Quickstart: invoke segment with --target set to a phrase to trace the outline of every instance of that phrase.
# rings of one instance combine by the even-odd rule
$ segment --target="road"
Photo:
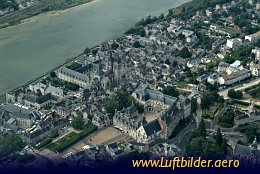
[[[184,140],[189,132],[193,132],[196,129],[197,125],[196,127],[196,122],[192,121],[191,121],[186,128],[184,128],[180,133],[179,131],[178,135],[171,140],[170,139],[170,143],[173,143],[177,145],[178,146],[180,146],[182,144],[183,140],[183,138]],[[194,116],[193,118],[192,116],[191,120],[195,120]]]

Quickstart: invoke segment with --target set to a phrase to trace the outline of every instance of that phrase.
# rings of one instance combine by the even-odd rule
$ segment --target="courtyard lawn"
[[[72,132],[55,142],[51,143],[47,148],[54,152],[60,152],[64,151],[64,150],[77,142],[83,138],[89,135],[97,130],[97,126],[91,123],[87,125],[87,126],[82,132],[78,133]]]

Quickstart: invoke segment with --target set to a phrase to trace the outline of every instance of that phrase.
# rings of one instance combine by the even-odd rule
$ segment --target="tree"
[[[193,55],[192,54],[188,49],[189,48],[186,47],[182,48],[180,52],[180,56],[184,58],[189,58]]]
[[[90,53],[90,49],[89,48],[85,48],[84,52],[86,55]]]
[[[243,93],[240,91],[235,91],[234,89],[230,89],[228,92],[228,96],[231,98],[240,99],[243,97]]]
[[[178,35],[178,38],[183,41],[186,39],[185,35],[183,35],[182,33]]]
[[[133,44],[133,47],[136,48],[140,48],[141,46],[139,41],[135,41]]]
[[[179,93],[177,89],[175,88],[177,87],[172,86],[168,86],[162,90],[163,93],[167,95],[169,95],[173,97],[178,97],[179,95]]]
[[[204,119],[201,119],[201,120],[198,127],[198,132],[202,137],[206,138],[207,132],[206,133],[206,128],[205,124]]]
[[[192,113],[195,113],[197,109],[197,99],[193,97],[192,96],[191,103],[191,109]]]
[[[225,157],[227,154],[228,149],[227,146],[227,140],[228,139],[224,138],[222,144],[222,150],[224,154]]]
[[[98,51],[97,49],[93,49],[92,52],[93,55],[96,55]]]
[[[222,146],[223,140],[220,128],[217,129],[216,140],[216,145],[220,147]]]
[[[142,29],[139,31],[139,35],[142,37],[145,37],[146,33],[144,29]]]
[[[176,67],[178,65],[177,61],[173,61],[172,64],[173,67]]]
[[[119,47],[119,44],[118,44],[114,42],[113,42],[111,46],[112,49],[115,50]]]
[[[76,129],[83,129],[84,125],[84,121],[82,116],[78,116],[78,117],[73,118],[72,123],[71,123],[73,128]]]
[[[218,124],[222,127],[226,128],[230,128],[234,126],[234,120],[235,114],[233,110],[229,110],[221,117],[219,117],[218,122]]]
[[[107,101],[105,105],[105,109],[107,113],[114,113],[115,111],[115,109],[120,110],[121,110],[125,107],[129,107],[132,103],[133,101],[133,97],[129,94],[125,88],[123,88],[123,89],[117,92],[116,95],[114,95],[111,99]],[[139,111],[142,112],[141,105],[139,109]]]
[[[7,137],[0,138],[0,157],[5,157],[15,152],[22,150],[24,148],[25,144],[22,139],[18,135],[14,134],[10,134],[10,135],[5,136]]]
[[[165,64],[170,65],[171,63],[169,59],[166,59],[165,62]]]
[[[53,71],[51,72],[50,73],[50,77],[52,78],[56,78],[57,76],[55,72]]]

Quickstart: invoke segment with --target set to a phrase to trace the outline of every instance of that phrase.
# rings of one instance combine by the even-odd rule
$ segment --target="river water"
[[[167,13],[169,9],[180,5],[190,0],[95,0],[91,4],[69,10],[57,16],[41,15],[32,22],[16,26],[12,28],[0,29],[0,93],[5,92],[34,78],[60,64],[66,60],[79,54],[87,47],[92,47],[105,41],[120,36],[138,20],[149,15],[157,16],[163,13]]]

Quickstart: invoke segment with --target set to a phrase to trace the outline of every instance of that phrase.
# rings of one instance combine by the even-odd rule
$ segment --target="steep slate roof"
[[[2,108],[4,111],[11,112],[11,113],[15,112],[28,113],[28,115],[31,111],[31,110],[20,107],[10,103],[3,105]]]
[[[148,137],[149,136],[153,134],[162,130],[160,125],[157,119],[155,120],[154,120],[148,123],[143,126],[145,131]]]
[[[46,101],[50,100],[51,99],[52,99],[51,93],[50,93],[40,96],[29,94],[25,94],[24,99],[25,97],[25,100],[36,103],[40,104],[45,102]]]
[[[69,76],[76,77],[81,80],[84,81],[88,82],[89,80],[87,76],[83,74],[73,70],[71,70],[65,67],[61,67],[63,68],[60,68],[59,72],[63,74],[65,74]]]
[[[241,154],[247,156],[251,156],[253,153],[256,157],[256,158],[260,159],[260,150],[254,150],[251,148],[250,147],[238,144],[237,143],[234,149],[234,154]]]

